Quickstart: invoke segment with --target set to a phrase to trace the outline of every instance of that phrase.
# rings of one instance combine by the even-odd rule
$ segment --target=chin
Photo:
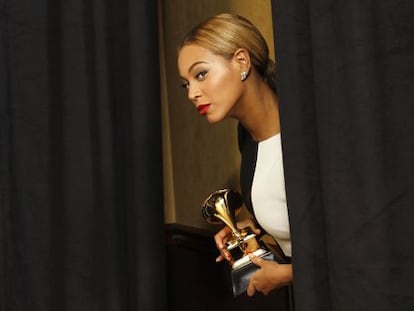
[[[205,116],[208,122],[208,123],[213,124],[218,123],[224,120],[226,117],[225,115],[214,113],[210,113],[212,114],[208,114]]]
[[[216,118],[207,116],[206,118],[208,123],[213,124],[217,123],[223,120],[223,118]]]

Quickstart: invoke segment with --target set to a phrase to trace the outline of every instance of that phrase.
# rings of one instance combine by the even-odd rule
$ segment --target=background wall
[[[205,198],[212,192],[220,188],[229,187],[239,190],[239,167],[240,159],[237,147],[237,123],[233,119],[213,125],[208,124],[205,118],[200,117],[194,107],[187,98],[187,91],[180,87],[180,81],[176,64],[177,52],[176,48],[183,37],[192,27],[204,19],[217,13],[226,12],[233,12],[244,16],[252,21],[264,35],[268,43],[272,55],[274,55],[271,10],[270,1],[266,0],[253,1],[243,0],[224,1],[220,0],[200,0],[196,1],[180,0],[160,0],[160,19],[162,34],[160,40],[160,45],[162,65],[163,119],[163,139],[164,171],[165,223],[176,223],[203,228],[211,228],[201,217],[200,208]]]

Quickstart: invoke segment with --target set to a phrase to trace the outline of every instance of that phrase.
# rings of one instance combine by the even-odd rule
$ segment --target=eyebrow
[[[205,64],[208,62],[202,61],[198,61],[194,63],[189,67],[188,72],[190,73],[194,67],[200,64]]]
[[[194,63],[188,68],[188,73],[190,73],[194,67],[200,64],[207,64],[207,62],[203,61],[198,61]],[[186,80],[184,77],[180,76],[181,79]]]

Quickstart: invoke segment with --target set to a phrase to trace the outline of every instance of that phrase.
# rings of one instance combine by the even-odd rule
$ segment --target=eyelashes
[[[206,79],[208,72],[207,70],[202,70],[198,72],[197,72],[194,77],[196,81],[202,81]],[[182,88],[187,89],[189,88],[190,83],[187,81],[183,81],[183,83],[181,85]]]
[[[207,72],[208,71],[204,70],[196,74],[196,79],[200,81],[204,80],[207,74]]]

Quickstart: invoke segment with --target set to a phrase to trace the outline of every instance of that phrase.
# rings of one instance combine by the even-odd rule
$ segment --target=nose
[[[199,89],[198,89],[193,86],[189,86],[188,91],[188,96],[189,100],[195,103],[196,103],[200,96],[201,96],[201,91],[200,93]]]

